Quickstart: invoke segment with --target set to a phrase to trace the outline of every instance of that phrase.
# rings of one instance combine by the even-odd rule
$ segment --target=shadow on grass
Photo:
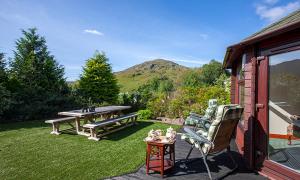
[[[111,140],[113,141],[117,141],[121,139],[125,138],[137,132],[138,131],[143,129],[155,123],[151,122],[143,121],[138,121],[138,124],[136,125],[132,125],[134,126],[127,127],[121,130],[108,135],[103,137],[103,139]]]
[[[50,127],[51,129],[51,125],[45,123],[44,120],[35,120],[33,121],[16,122],[10,123],[1,123],[0,126],[0,132],[14,130],[23,129],[27,129],[41,127]]]

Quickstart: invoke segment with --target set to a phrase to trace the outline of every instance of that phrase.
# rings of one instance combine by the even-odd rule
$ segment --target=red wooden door
[[[262,56],[264,57],[257,57],[257,62],[256,89],[256,102],[255,106],[256,110],[256,117],[254,121],[254,156],[255,166],[258,170],[259,169],[261,168],[264,161],[267,157],[268,151],[267,153],[268,135],[268,73],[268,67],[269,61],[267,56]]]

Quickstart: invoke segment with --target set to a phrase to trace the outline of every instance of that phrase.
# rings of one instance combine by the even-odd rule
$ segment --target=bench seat
[[[123,120],[126,119],[132,118],[137,116],[137,114],[135,113],[130,113],[132,114],[124,115],[122,116],[117,118],[113,118],[105,120],[99,122],[91,123],[83,125],[84,128],[95,128],[108,125],[110,124],[114,124],[115,123]]]
[[[59,122],[71,121],[75,120],[75,117],[66,117],[62,118],[49,120],[46,120],[45,123],[58,123],[56,122],[60,123]]]
[[[58,135],[60,134],[59,127],[60,123],[64,123],[68,122],[69,123],[71,121],[75,121],[76,118],[74,117],[63,117],[65,118],[60,118],[56,119],[46,120],[45,123],[53,124],[52,125],[53,129],[51,133],[52,134]]]
[[[90,130],[90,135],[89,139],[91,140],[95,140],[97,141],[101,139],[98,137],[97,136],[97,129],[99,129],[101,128],[106,131],[105,133],[101,133],[100,137],[108,134],[122,129],[129,126],[136,124],[137,117],[137,113],[131,113],[126,115],[125,115],[115,118],[113,118],[105,120],[98,122],[86,124],[83,125],[83,128],[86,128]],[[121,127],[119,127],[118,128],[108,131],[106,127],[113,124],[117,124]],[[123,124],[120,122],[124,120],[128,120]]]

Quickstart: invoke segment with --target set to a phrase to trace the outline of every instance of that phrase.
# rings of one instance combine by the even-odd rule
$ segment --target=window
[[[269,140],[268,153],[269,159],[290,168],[300,172],[300,140],[299,142],[300,134],[300,59],[300,50],[292,51],[269,56]]]
[[[245,68],[246,58],[246,54],[243,54],[240,65],[238,66],[237,70],[238,86],[238,102],[243,108],[244,106],[245,90]],[[240,123],[243,125],[244,124],[244,120],[243,115],[242,115]]]
[[[246,54],[243,54],[241,62],[239,65],[237,71],[238,69],[237,74],[237,76],[239,81],[243,81],[245,77],[245,70],[246,58]]]

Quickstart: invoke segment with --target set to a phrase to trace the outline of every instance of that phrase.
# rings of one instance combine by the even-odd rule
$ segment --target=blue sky
[[[104,51],[110,60],[114,71],[120,71],[138,63],[157,58],[169,59],[186,66],[193,67],[199,67],[213,59],[222,61],[225,53],[226,47],[237,42],[300,7],[300,0],[242,0],[215,1],[209,0],[194,1],[178,0],[108,0],[104,1],[98,0],[53,0],[49,1],[19,0],[0,0],[0,52],[4,52],[7,57],[12,57],[15,46],[15,40],[21,36],[21,29],[36,27],[39,33],[46,38],[48,47],[59,63],[65,66],[67,80],[74,80],[78,78],[86,59],[94,55],[95,50]]]

